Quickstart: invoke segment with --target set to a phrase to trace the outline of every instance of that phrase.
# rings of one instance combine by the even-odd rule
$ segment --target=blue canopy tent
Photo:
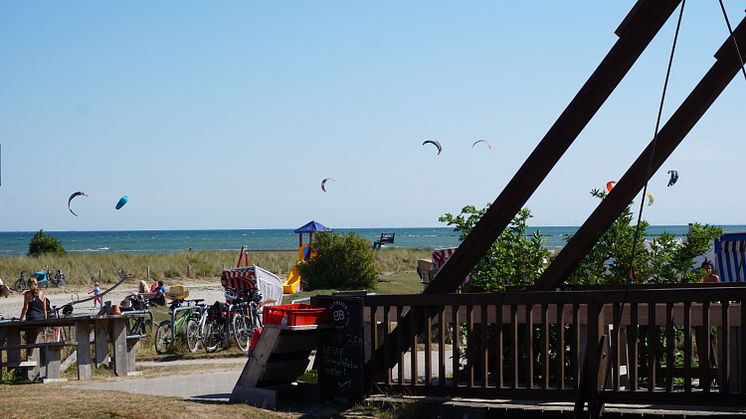
[[[314,231],[315,232],[321,231],[328,232],[334,231],[331,228],[327,227],[322,224],[312,220],[306,224],[294,230],[294,232],[299,234],[299,255],[302,260],[307,260],[310,256],[310,247]],[[302,238],[304,233],[309,233],[309,241],[307,246],[303,246],[303,240]]]

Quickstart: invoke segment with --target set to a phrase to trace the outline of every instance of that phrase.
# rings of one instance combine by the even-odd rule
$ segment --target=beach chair
[[[373,249],[376,250],[380,250],[382,245],[385,244],[393,244],[395,239],[395,233],[393,232],[383,232],[385,233],[381,233],[381,235],[379,239],[374,241],[373,244]]]
[[[746,232],[724,233],[720,238],[715,240],[715,263],[717,272],[721,282],[739,282],[746,281]]]
[[[432,253],[432,260],[430,268],[425,272],[420,272],[421,282],[426,288],[430,284],[440,270],[445,264],[448,259],[455,253],[457,247],[452,247],[446,248],[435,249]],[[418,262],[418,270],[423,270],[428,264]],[[469,283],[471,280],[471,273],[465,279],[465,283]]]

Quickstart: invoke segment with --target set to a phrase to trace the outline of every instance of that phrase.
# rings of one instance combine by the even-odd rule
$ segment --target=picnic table
[[[116,375],[125,376],[135,371],[135,347],[141,336],[128,336],[127,329],[128,322],[133,318],[150,316],[147,311],[135,311],[117,315],[79,315],[41,320],[24,321],[14,320],[0,320],[0,372],[3,367],[10,369],[25,368],[31,380],[41,377],[47,381],[60,379],[62,349],[66,347],[74,347],[77,358],[77,379],[82,380],[90,379],[93,366],[99,367],[109,360],[109,344],[112,348],[111,355]],[[43,333],[56,328],[63,328],[72,332],[66,336],[57,329],[57,333]],[[91,358],[90,344],[95,344],[95,358]]]

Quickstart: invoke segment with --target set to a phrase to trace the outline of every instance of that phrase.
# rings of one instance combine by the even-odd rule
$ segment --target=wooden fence
[[[591,388],[602,388],[605,401],[705,403],[716,402],[746,404],[746,349],[740,326],[746,323],[746,287],[724,285],[709,287],[606,289],[552,292],[514,292],[477,294],[373,295],[364,297],[366,333],[366,373],[371,385],[380,391],[409,394],[497,398],[531,398],[575,400],[585,365],[587,385]],[[606,342],[609,357],[608,370],[604,370],[603,350],[595,342]]]

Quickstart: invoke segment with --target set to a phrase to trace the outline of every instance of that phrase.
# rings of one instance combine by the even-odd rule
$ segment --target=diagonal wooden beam
[[[608,195],[598,206],[577,232],[557,256],[535,284],[534,290],[550,290],[560,287],[564,281],[575,269],[584,256],[590,251],[602,234],[606,231],[643,187],[649,176],[656,172],[736,75],[741,71],[742,66],[732,39],[729,37],[715,55],[716,62],[659,132],[654,146],[652,141],[638,157]],[[741,51],[746,50],[746,19],[743,19],[733,33]],[[653,152],[652,172],[648,174],[648,163]]]
[[[600,64],[491,206],[439,272],[424,293],[452,293],[460,286],[467,275],[534,192],[623,78],[679,4],[681,0],[639,0],[616,31],[619,38]]]

